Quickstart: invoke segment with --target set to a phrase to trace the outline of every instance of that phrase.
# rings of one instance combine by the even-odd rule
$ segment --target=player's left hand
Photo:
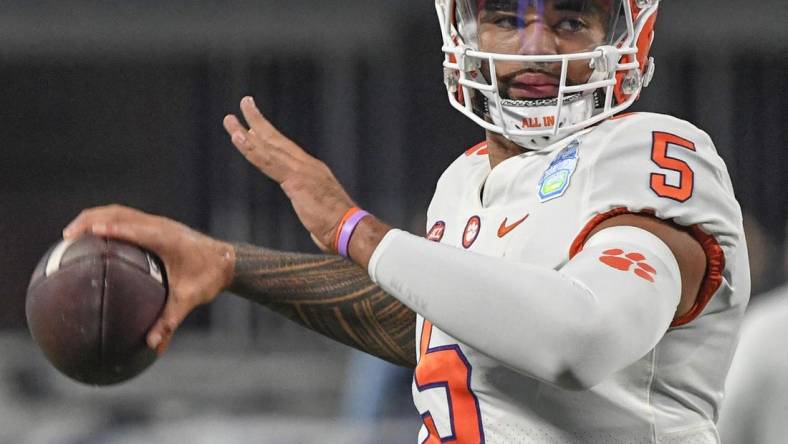
[[[244,126],[235,115],[227,115],[224,119],[224,126],[234,145],[246,158],[267,176],[278,183],[291,201],[294,209],[301,222],[321,249],[325,250],[333,245],[335,232],[344,214],[355,205],[351,199],[325,163],[310,155],[295,143],[283,135],[262,115],[251,97],[245,97],[241,100],[240,107],[249,129]]]

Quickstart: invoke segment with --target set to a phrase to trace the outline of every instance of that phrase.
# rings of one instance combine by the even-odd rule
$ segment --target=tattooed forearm
[[[375,285],[363,269],[351,262],[337,256],[313,255],[275,251],[245,244],[235,244],[236,256],[235,278],[230,291],[267,307],[306,327],[338,341],[396,364],[409,367],[415,367],[415,313]]]

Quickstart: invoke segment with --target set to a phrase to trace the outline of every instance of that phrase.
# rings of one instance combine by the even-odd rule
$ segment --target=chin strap
[[[590,93],[576,93],[565,97],[561,106],[560,121],[557,121],[558,111],[557,99],[515,100],[505,99],[500,101],[504,109],[498,111],[495,99],[491,93],[482,93],[483,112],[486,119],[499,127],[511,130],[540,129],[551,129],[557,124],[559,128],[571,126],[578,122],[588,119],[596,114],[600,104],[605,99],[598,97],[597,91]],[[526,136],[503,133],[506,138],[523,147],[532,150],[542,150],[571,135],[559,129],[557,135]]]

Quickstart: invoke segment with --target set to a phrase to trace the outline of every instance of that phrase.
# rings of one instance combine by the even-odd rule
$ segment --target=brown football
[[[64,374],[80,382],[92,385],[108,385],[125,381],[139,374],[155,361],[156,355],[146,344],[146,334],[163,309],[167,295],[167,284],[164,268],[159,258],[138,246],[118,241],[87,235],[71,241],[62,241],[53,246],[43,257],[34,271],[27,293],[26,312],[28,327],[34,339],[50,362]]]

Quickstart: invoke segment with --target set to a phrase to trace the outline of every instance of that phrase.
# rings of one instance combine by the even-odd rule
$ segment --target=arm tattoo
[[[386,293],[372,282],[365,270],[353,263],[337,256],[301,254],[277,251],[244,244],[234,244],[236,255],[235,278],[229,290],[247,299],[265,306],[310,329],[343,343],[401,366],[415,367],[415,336],[416,314],[396,299]]]

